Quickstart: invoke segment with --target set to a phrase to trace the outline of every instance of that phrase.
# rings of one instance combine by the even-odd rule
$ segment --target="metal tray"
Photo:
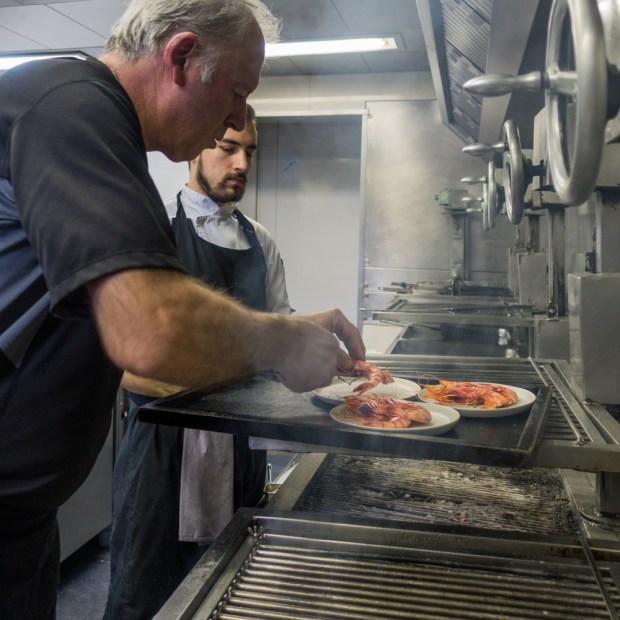
[[[617,619],[620,592],[618,588],[618,549],[584,549],[584,542],[575,537],[521,535],[517,538],[468,530],[452,531],[446,527],[399,524],[381,520],[352,519],[323,515],[241,509],[156,616],[156,620],[214,620],[220,618],[267,618],[385,620],[389,618],[507,618]]]
[[[514,416],[489,420],[481,418],[463,418],[444,435],[433,437],[391,431],[387,433],[376,430],[360,430],[334,422],[328,414],[332,406],[324,403],[310,393],[293,393],[269,375],[259,375],[210,393],[192,391],[158,400],[141,408],[138,416],[142,421],[299,443],[322,448],[314,451],[336,452],[342,450],[369,454],[398,456],[420,459],[434,459],[492,465],[525,467],[531,464],[540,441],[552,394],[549,387],[536,387],[537,397],[530,410]]]

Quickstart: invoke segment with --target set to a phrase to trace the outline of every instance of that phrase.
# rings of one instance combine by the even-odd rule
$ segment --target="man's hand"
[[[342,341],[348,352],[348,355],[340,349],[337,368],[337,372],[343,374],[352,372],[353,360],[365,360],[365,347],[359,330],[349,321],[338,308],[328,309],[328,310],[305,314],[300,316],[321,326],[334,334]]]
[[[340,310],[331,309],[324,311],[302,315],[294,315],[287,318],[294,330],[289,336],[290,348],[275,369],[283,383],[290,389],[297,392],[310,390],[328,385],[336,374],[346,373],[352,370],[353,359],[365,359],[365,348],[360,334],[356,327],[346,319]],[[350,355],[341,349],[335,335],[344,343]]]

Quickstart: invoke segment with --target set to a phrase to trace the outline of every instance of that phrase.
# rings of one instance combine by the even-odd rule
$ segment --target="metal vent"
[[[467,0],[467,4],[468,4],[481,16],[488,22],[490,23],[492,18],[493,5],[494,1],[492,0]]]
[[[442,14],[444,22],[444,32],[446,41],[460,52],[476,66],[479,71],[484,72],[486,68],[487,58],[490,36],[490,20],[486,19],[463,0],[442,0]]]
[[[493,0],[442,0],[442,14],[445,51],[451,115],[455,129],[469,141],[477,141],[480,131],[482,104],[480,100],[463,91],[463,84],[469,79],[485,72],[489,46],[491,26],[491,19]]]
[[[430,58],[436,61],[431,63],[442,120],[447,124],[466,142],[477,142],[479,138],[481,118],[482,100],[463,91],[463,83],[486,72],[489,51],[492,15],[494,0],[417,0],[422,25],[425,30],[426,47]]]

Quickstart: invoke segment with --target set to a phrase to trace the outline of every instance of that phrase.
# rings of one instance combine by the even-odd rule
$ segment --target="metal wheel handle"
[[[465,210],[466,213],[482,213],[483,219],[483,227],[486,231],[489,227],[485,228],[485,213],[484,204],[486,200],[485,193],[486,184],[483,188],[483,197],[476,197],[466,196],[461,199],[462,201],[467,207]],[[469,206],[475,203],[480,203],[482,207],[475,207]]]
[[[487,182],[486,186],[487,198],[486,202],[487,218],[489,228],[494,228],[496,223],[497,208],[498,198],[497,193],[496,168],[493,159],[487,164]]]
[[[519,224],[522,220],[524,208],[524,196],[525,192],[524,181],[524,173],[523,158],[518,130],[513,120],[508,120],[504,123],[502,133],[503,139],[507,147],[502,156],[506,211],[509,221],[513,224]]]
[[[547,45],[546,70],[549,85],[545,93],[546,111],[548,162],[555,191],[569,206],[583,203],[594,190],[602,157],[605,127],[607,119],[608,85],[608,71],[602,22],[596,3],[579,0],[555,0],[552,6],[549,21]],[[560,56],[562,45],[562,32],[567,14],[569,14],[575,59],[576,71],[565,71],[560,66]],[[562,120],[563,96],[574,97],[576,102],[574,136],[571,145],[566,144]]]
[[[482,75],[463,84],[466,91],[484,96],[501,96],[518,90],[535,91],[545,88],[548,162],[555,191],[567,205],[577,205],[584,202],[595,188],[603,150],[608,101],[608,70],[603,29],[599,12],[595,0],[554,0],[549,17],[545,73],[535,72],[520,76],[496,74]],[[563,29],[567,15],[570,19],[576,71],[559,68]],[[562,144],[566,137],[562,120],[562,107],[566,97],[574,97],[576,104],[574,137],[570,145]]]
[[[490,227],[488,208],[489,195],[488,194],[488,182],[483,185],[482,206],[482,223],[484,231],[488,231]]]
[[[497,189],[495,177],[495,166],[492,160],[487,167],[487,176],[477,177],[466,177],[461,179],[461,182],[469,185],[482,184],[483,197],[479,198],[475,198],[467,197],[462,199],[467,202],[481,202],[481,210],[483,217],[483,228],[485,231],[495,226],[495,217],[497,210],[497,197],[496,193]],[[467,210],[471,213],[475,210]]]
[[[477,156],[481,156],[490,153],[502,153],[505,149],[505,144],[502,142],[498,142],[491,145],[482,143],[478,143],[470,144],[462,148],[462,152],[468,154]]]
[[[487,205],[488,199],[487,188],[488,180],[486,176],[480,177],[466,177],[461,179],[461,182],[469,185],[482,184],[483,188],[483,196],[481,197],[475,198],[467,196],[461,200],[467,204],[475,202],[480,202],[482,206],[478,209],[470,208],[466,210],[467,213],[478,212],[482,213],[483,230],[488,230],[489,226],[487,210]]]

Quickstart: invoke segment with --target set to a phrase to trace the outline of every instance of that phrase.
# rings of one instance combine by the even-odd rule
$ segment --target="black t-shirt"
[[[96,331],[84,285],[97,277],[133,267],[155,267],[181,270],[167,216],[150,175],[138,118],[130,99],[104,64],[89,60],[64,59],[29,62],[0,76],[0,351],[18,367],[3,362],[4,371],[0,371],[0,511],[18,509],[46,510],[60,505],[86,477],[107,435],[114,397],[121,374],[106,357]]]

